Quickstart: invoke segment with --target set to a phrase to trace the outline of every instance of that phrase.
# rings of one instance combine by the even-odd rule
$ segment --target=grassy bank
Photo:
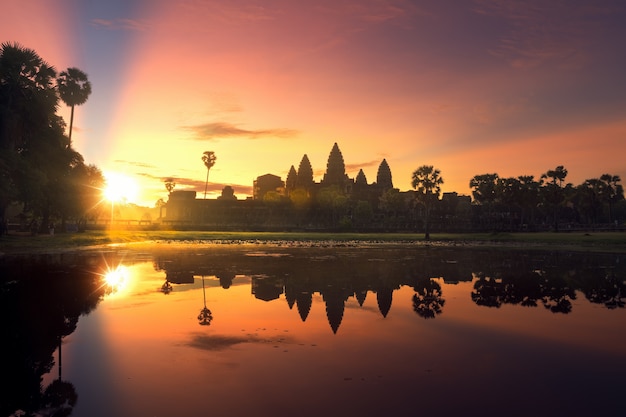
[[[220,243],[239,242],[304,241],[322,242],[326,241],[343,242],[406,243],[430,245],[445,244],[457,246],[468,245],[516,247],[531,247],[541,249],[554,249],[596,251],[626,253],[626,233],[621,232],[573,233],[501,233],[431,234],[431,241],[425,241],[423,233],[316,233],[294,232],[211,232],[189,231],[88,231],[80,233],[67,233],[51,235],[40,235],[34,236],[13,234],[0,237],[0,253],[32,253],[49,251],[72,250],[98,247],[115,244],[126,244],[144,242],[156,242],[207,243],[219,241]]]

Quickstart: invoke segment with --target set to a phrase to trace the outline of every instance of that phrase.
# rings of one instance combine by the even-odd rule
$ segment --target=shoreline
[[[424,239],[423,233],[311,233],[289,232],[203,232],[149,231],[145,232],[129,231],[90,231],[78,233],[61,233],[53,235],[5,235],[0,237],[0,257],[14,255],[45,254],[105,250],[124,248],[131,249],[169,246],[186,247],[231,246],[251,245],[285,247],[306,247],[411,246],[423,248],[494,248],[573,251],[619,253],[626,253],[626,232],[602,232],[582,233],[578,232],[510,233],[433,233],[430,240]]]

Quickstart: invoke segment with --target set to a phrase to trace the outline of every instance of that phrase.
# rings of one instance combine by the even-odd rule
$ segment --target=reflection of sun
[[[108,287],[115,293],[120,293],[124,291],[128,286],[130,281],[130,275],[127,267],[121,265],[107,270],[104,275],[104,280]]]
[[[106,185],[103,191],[104,198],[113,203],[130,202],[136,201],[138,194],[138,186],[136,182],[128,176],[122,174],[109,172],[110,173],[105,173]]]

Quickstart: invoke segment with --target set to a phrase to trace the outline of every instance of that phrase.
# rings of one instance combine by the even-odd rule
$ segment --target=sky
[[[136,185],[139,194],[131,202],[152,207],[159,198],[167,199],[164,178],[175,178],[176,190],[196,190],[202,199],[207,171],[201,159],[204,151],[214,151],[218,159],[209,173],[208,198],[216,198],[228,184],[240,200],[250,196],[255,178],[270,173],[285,179],[292,164],[296,169],[305,153],[313,166],[315,181],[321,181],[333,143],[339,144],[349,177],[354,178],[362,168],[369,183],[375,182],[378,167],[384,158],[390,166],[394,187],[410,191],[412,172],[422,165],[434,165],[444,180],[442,191],[470,195],[469,181],[477,174],[496,173],[501,177],[536,176],[562,165],[569,171],[566,181],[575,185],[607,173],[626,179],[626,24],[626,4],[621,0],[275,0],[35,0],[4,0],[0,17],[0,42],[16,42],[35,51],[59,71],[74,66],[87,73],[93,89],[87,103],[75,109],[73,147],[109,176],[120,175]],[[62,103],[59,110],[69,124],[69,111]]]

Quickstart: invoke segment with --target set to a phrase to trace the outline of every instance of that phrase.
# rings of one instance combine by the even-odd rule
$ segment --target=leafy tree
[[[441,286],[434,280],[429,278],[419,278],[414,286],[415,293],[412,298],[412,303],[414,312],[424,319],[429,319],[434,318],[442,313],[443,306],[445,305],[445,299],[443,298]]]
[[[202,160],[204,164],[207,169],[207,174],[206,178],[204,195],[204,199],[206,199],[207,190],[208,184],[209,172],[211,168],[215,165],[216,161],[216,156],[214,152],[212,151],[205,151],[202,156]]]
[[[316,200],[323,213],[332,226],[336,225],[337,220],[347,207],[348,200],[341,188],[337,185],[323,188],[317,193]]]
[[[358,225],[366,225],[370,223],[372,219],[374,214],[373,209],[371,205],[368,201],[358,200],[353,213],[355,221]]]
[[[406,200],[404,196],[400,192],[397,188],[392,188],[385,191],[379,199],[379,208],[385,213],[395,220],[398,216],[398,214],[404,211],[406,207]]]
[[[469,186],[473,189],[472,194],[475,202],[486,207],[488,220],[491,223],[491,214],[497,198],[497,192],[499,180],[498,174],[494,173],[492,174],[483,174],[474,176],[470,181]]]
[[[444,181],[440,174],[440,170],[436,169],[432,166],[424,165],[414,171],[412,175],[412,186],[417,192],[417,201],[424,206],[425,239],[430,239],[429,226],[429,222],[430,212],[433,205],[438,200],[441,190],[441,186],[444,182]]]
[[[56,74],[54,68],[46,63],[34,50],[23,47],[16,43],[2,43],[0,50],[0,221],[4,218],[6,207],[13,201],[24,197],[25,191],[22,186],[26,184],[36,184],[40,176],[39,172],[32,172],[31,167],[25,159],[27,152],[36,153],[38,145],[42,142],[45,131],[49,129],[50,125],[57,122],[54,115],[58,99],[52,82]]]
[[[621,180],[620,176],[608,174],[603,174],[600,178],[600,180],[603,184],[603,192],[601,197],[603,202],[604,202],[608,205],[609,213],[609,222],[613,222],[613,206],[618,202],[624,199],[624,191],[623,186],[619,183]]]
[[[64,120],[56,114],[57,106],[62,88],[57,90],[56,70],[48,64],[32,50],[17,44],[3,43],[0,52],[0,218],[4,216],[7,205],[13,202],[22,202],[24,213],[43,219],[42,226],[46,228],[50,219],[61,219],[63,225],[68,218],[82,219],[88,209],[98,204],[103,175],[91,176],[97,169],[85,166],[82,155],[71,148],[65,133],[66,125]]]
[[[534,212],[539,202],[539,195],[540,183],[534,180],[534,176],[530,175],[523,175],[518,177],[519,183],[519,202],[522,209],[520,223],[525,224],[525,216],[528,211],[530,214],[530,222],[533,223]]]
[[[512,178],[499,178],[496,190],[497,199],[507,208],[510,220],[513,221],[514,208],[518,208],[521,207],[521,182],[516,178],[510,177]]]
[[[73,128],[74,112],[75,107],[84,104],[87,100],[92,91],[91,84],[88,79],[87,74],[77,68],[72,67],[60,73],[57,79],[57,86],[61,100],[67,105],[71,107],[70,123],[69,128],[69,144],[71,147],[72,132]]]
[[[601,199],[603,184],[599,179],[595,178],[596,179],[586,179],[583,183],[576,187],[576,191],[575,202],[579,212],[584,215],[587,221],[592,224],[597,222],[602,210],[602,203]]]

